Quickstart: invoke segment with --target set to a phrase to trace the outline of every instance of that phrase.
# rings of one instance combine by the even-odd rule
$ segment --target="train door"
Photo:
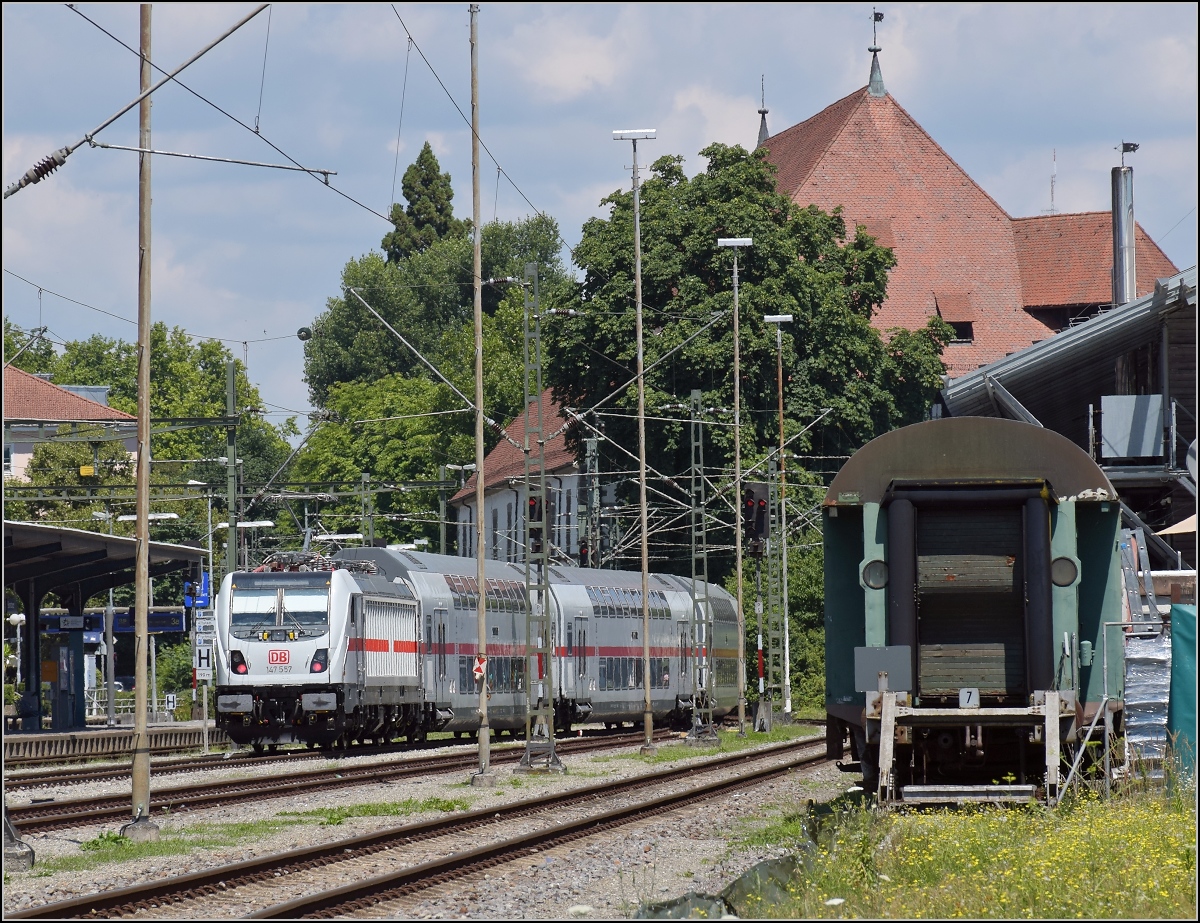
[[[1021,508],[994,507],[970,509],[917,509],[916,538],[917,694],[934,702],[955,702],[961,689],[968,688],[1000,705],[1023,702],[1026,694],[1023,571]]]
[[[437,701],[436,666],[433,655],[433,616],[431,611],[426,611],[424,616],[423,633],[423,642],[420,646],[422,655],[422,671],[425,700],[431,702]]]
[[[575,645],[574,672],[576,679],[577,691],[576,698],[587,698],[589,690],[588,663],[588,618],[583,616],[576,616],[574,620],[575,626]]]
[[[578,641],[576,632],[578,619],[565,618],[565,642],[563,650],[562,662],[564,666],[562,673],[562,696],[572,699],[576,697],[577,683],[577,672],[573,667],[576,654]]]
[[[435,634],[434,656],[433,656],[436,696],[438,702],[449,702],[449,679],[448,634],[449,630],[447,612],[446,608],[438,608],[434,610],[433,618]]]
[[[690,656],[691,646],[691,626],[687,620],[681,619],[677,623],[679,643],[679,653],[678,669],[673,672],[675,677],[674,690],[677,695],[690,695],[694,693],[692,687],[690,670],[691,670]]]
[[[359,698],[363,693],[366,681],[366,663],[364,639],[365,631],[362,594],[351,595],[350,608],[350,640],[348,644],[346,671],[346,681],[357,686]],[[351,661],[350,652],[354,653]]]

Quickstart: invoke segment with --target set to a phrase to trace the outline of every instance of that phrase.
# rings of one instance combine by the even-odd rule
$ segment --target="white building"
[[[578,560],[580,538],[579,509],[586,501],[584,479],[573,454],[566,446],[567,420],[547,389],[542,397],[543,431],[549,438],[545,446],[546,482],[547,549],[552,561]],[[483,514],[486,558],[519,563],[524,560],[524,518],[526,509],[524,452],[503,438],[485,458],[485,501]],[[457,525],[457,545],[459,556],[474,557],[477,532],[476,475],[472,474],[464,487],[451,500],[451,517]],[[508,435],[516,443],[524,445],[526,425],[523,414],[507,426]],[[536,458],[532,470],[537,471]]]
[[[66,427],[93,429],[98,424],[115,429],[116,433],[124,436],[123,443],[128,453],[136,454],[136,417],[107,406],[108,386],[57,386],[43,377],[9,366],[4,368],[4,393],[3,397],[4,441],[3,473],[5,478],[22,478],[36,443],[47,441]]]

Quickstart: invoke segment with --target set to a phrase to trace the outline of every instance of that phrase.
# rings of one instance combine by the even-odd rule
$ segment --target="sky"
[[[873,8],[885,13],[877,37],[885,87],[961,167],[1013,217],[1037,215],[1054,206],[1059,213],[1110,209],[1110,167],[1119,164],[1122,140],[1141,145],[1125,159],[1134,169],[1136,219],[1181,270],[1197,263],[1197,4],[901,3],[482,4],[478,16],[481,219],[515,221],[540,211],[556,218],[567,248],[577,243],[585,220],[606,214],[600,199],[630,183],[631,144],[612,140],[614,129],[655,128],[657,139],[639,143],[639,162],[678,153],[692,175],[705,166],[697,152],[713,141],[754,146],[764,94],[771,134],[803,121],[868,83]],[[154,93],[153,149],[336,171],[328,183],[301,172],[156,156],[152,168],[152,317],[199,336],[223,338],[259,389],[273,423],[310,410],[298,331],[322,311],[348,261],[380,248],[390,201],[402,200],[400,178],[427,140],[452,180],[456,216],[472,216],[469,5],[400,3],[270,6],[181,73],[180,81],[226,114],[172,83]],[[138,156],[83,143],[55,173],[3,201],[3,312],[21,328],[46,325],[57,343],[92,336],[137,339]],[[3,4],[3,185],[6,189],[42,157],[80,140],[139,95],[138,58],[65,4]],[[255,3],[153,5],[151,60],[170,71],[256,9]],[[138,4],[74,4],[77,10],[136,50],[139,41]],[[97,143],[138,146],[136,106],[95,136]]]

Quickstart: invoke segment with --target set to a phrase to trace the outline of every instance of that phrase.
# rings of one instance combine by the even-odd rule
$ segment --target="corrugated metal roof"
[[[1115,359],[1139,346],[1159,340],[1163,318],[1177,310],[1196,311],[1196,266],[1168,278],[1157,281],[1154,292],[1117,309],[1110,310],[1033,345],[950,381],[941,393],[941,401],[952,416],[1003,416],[990,396],[985,379],[990,376],[1016,397],[1044,426],[1066,435],[1082,447],[1087,445],[1087,404],[1098,404],[1100,395],[1116,393]]]

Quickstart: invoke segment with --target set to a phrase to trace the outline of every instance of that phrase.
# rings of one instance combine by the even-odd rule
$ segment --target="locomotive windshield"
[[[281,630],[286,638],[288,632],[294,632],[296,638],[324,634],[328,629],[329,587],[300,586],[296,587],[235,587],[231,597],[230,610],[230,627],[235,637],[246,639],[259,637],[265,632],[272,632],[270,640],[284,640],[274,635]]]

